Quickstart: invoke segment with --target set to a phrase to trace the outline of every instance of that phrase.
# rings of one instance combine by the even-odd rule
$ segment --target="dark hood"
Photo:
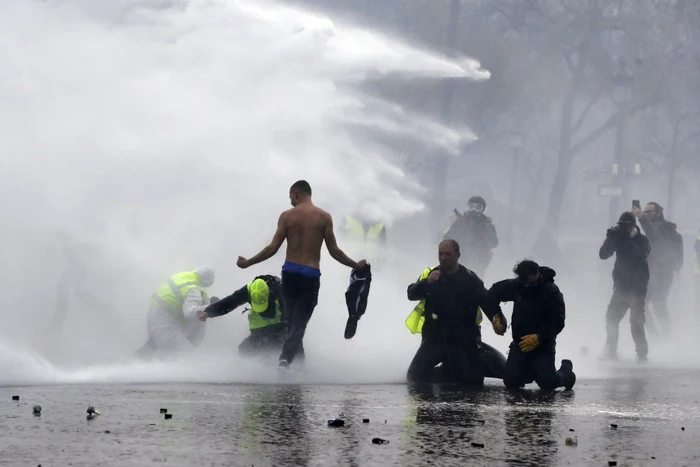
[[[543,280],[543,282],[554,282],[554,278],[556,275],[556,271],[551,268],[544,266],[540,266],[540,272],[542,276]]]

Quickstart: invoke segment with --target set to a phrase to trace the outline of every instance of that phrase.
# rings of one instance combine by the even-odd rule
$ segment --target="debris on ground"
[[[328,421],[328,426],[336,427],[340,427],[344,426],[344,422],[342,419],[336,418],[335,419],[329,420]]]
[[[41,415],[41,411],[42,409],[40,405],[34,405],[33,408],[33,414],[36,415]]]
[[[161,408],[160,411],[161,414],[166,414],[168,411],[168,409],[166,408]]]
[[[477,443],[473,442],[471,443],[472,447],[480,448],[484,448],[486,446],[482,443]]]
[[[569,431],[571,432],[575,432],[575,430],[570,428]]]
[[[12,395],[12,400],[14,401],[18,401],[20,400],[20,396],[16,395],[14,395],[13,397]]]
[[[164,414],[164,418],[165,420],[172,419],[173,414],[166,414],[168,413]]]
[[[363,421],[363,423],[369,423],[370,421],[370,419],[368,418],[364,418]]]
[[[578,441],[576,436],[572,437],[567,437],[565,440],[565,444],[568,446],[576,446],[578,445]]]
[[[609,460],[608,465],[612,467],[612,466],[616,466],[617,464],[617,462],[615,461],[610,461]]]
[[[379,438],[373,438],[372,441],[373,444],[389,444],[389,442],[390,441]]]
[[[618,425],[616,424],[610,424],[610,427],[613,429],[617,429],[618,427]]]
[[[88,419],[92,419],[100,415],[100,412],[95,409],[94,406],[89,406],[87,410],[87,417]]]
[[[104,432],[105,434],[109,434],[112,432],[109,430],[105,430]]]

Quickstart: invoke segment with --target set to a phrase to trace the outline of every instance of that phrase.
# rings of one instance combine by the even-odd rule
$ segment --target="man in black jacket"
[[[617,360],[617,349],[619,337],[619,324],[629,308],[632,335],[636,348],[637,358],[640,363],[646,362],[648,350],[644,327],[645,321],[645,302],[649,280],[649,269],[647,258],[651,250],[650,242],[640,231],[636,224],[635,216],[630,212],[625,212],[620,217],[617,227],[608,229],[606,239],[600,249],[599,254],[600,259],[605,260],[615,254],[616,258],[613,270],[614,291],[607,310],[606,319],[607,342],[603,359]]]
[[[488,292],[486,303],[487,309],[500,313],[500,302],[514,302],[512,318],[512,333],[513,341],[510,346],[504,377],[504,385],[511,389],[518,388],[535,381],[541,389],[549,390],[564,387],[568,390],[574,386],[576,379],[571,360],[562,360],[560,370],[555,370],[555,357],[556,337],[563,330],[565,323],[565,305],[563,296],[554,282],[555,271],[547,267],[542,267],[533,261],[523,260],[515,266],[514,271],[518,278],[505,280],[495,283]]]
[[[652,249],[648,259],[649,263],[650,276],[647,300],[653,307],[654,313],[661,325],[662,330],[667,334],[670,330],[670,322],[667,303],[668,298],[675,274],[679,273],[683,263],[683,240],[681,235],[677,230],[676,224],[665,220],[662,207],[657,202],[651,202],[646,205],[643,213],[639,208],[633,207],[633,214],[638,217],[645,234],[649,240]]]
[[[456,211],[457,218],[444,235],[443,239],[455,239],[461,246],[466,257],[466,263],[479,277],[483,276],[492,259],[492,250],[498,246],[499,242],[496,230],[490,218],[485,215],[486,201],[480,196],[472,196],[468,202],[468,211],[462,215]]]
[[[480,307],[486,313],[493,325],[495,332],[501,334],[505,333],[506,321],[502,313],[492,314],[484,307],[486,292],[482,280],[473,272],[459,264],[460,250],[457,241],[449,239],[441,242],[439,246],[439,266],[431,270],[427,270],[416,283],[409,285],[407,290],[408,300],[420,302],[412,314],[417,313],[424,319],[422,329],[417,329],[423,336],[422,342],[409,367],[407,376],[409,381],[422,382],[430,381],[433,377],[435,366],[440,363],[446,364],[452,374],[450,380],[482,388],[484,379],[484,364],[480,349]]]

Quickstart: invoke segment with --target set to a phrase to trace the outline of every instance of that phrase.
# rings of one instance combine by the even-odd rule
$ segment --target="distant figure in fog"
[[[638,219],[651,245],[651,251],[649,258],[650,279],[647,300],[651,305],[664,333],[669,333],[671,326],[667,302],[674,278],[674,274],[679,274],[683,264],[683,240],[674,223],[665,220],[662,207],[657,202],[650,202],[645,207],[643,213],[638,207],[633,207],[632,211]]]
[[[352,253],[357,253],[365,258],[372,267],[375,272],[382,268],[386,260],[386,252],[388,245],[386,226],[382,219],[382,213],[377,204],[374,200],[368,198],[359,204],[352,214],[346,215],[343,227],[343,238],[348,242]]]
[[[645,320],[645,302],[649,280],[649,268],[647,259],[651,250],[650,242],[640,231],[636,224],[635,216],[630,212],[625,212],[619,217],[618,225],[607,230],[606,238],[599,251],[599,256],[602,261],[616,255],[613,271],[613,293],[606,315],[606,324],[607,338],[605,352],[601,359],[610,360],[616,360],[619,335],[619,324],[629,309],[632,335],[635,343],[638,362],[643,363],[647,361],[648,347],[644,328]]]
[[[468,212],[461,214],[455,210],[457,218],[444,235],[443,239],[453,239],[458,242],[465,258],[465,264],[480,277],[484,277],[485,272],[492,259],[492,250],[498,246],[499,242],[496,230],[490,218],[485,215],[486,207],[486,201],[480,196],[472,196],[468,202]]]

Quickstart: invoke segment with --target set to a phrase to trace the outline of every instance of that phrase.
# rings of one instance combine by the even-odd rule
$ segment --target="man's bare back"
[[[356,269],[362,269],[366,262],[363,260],[356,262],[349,258],[338,246],[334,232],[332,216],[327,212],[313,204],[310,196],[293,201],[294,207],[282,213],[279,218],[277,229],[271,243],[255,256],[249,259],[240,256],[237,263],[239,267],[246,268],[266,260],[275,255],[285,240],[287,241],[286,261],[314,268],[320,269],[321,248],[324,242],[331,256],[337,261],[346,266]]]
[[[321,250],[329,225],[331,225],[330,234],[333,235],[332,220],[330,214],[310,203],[304,203],[284,212],[281,216],[285,225],[287,246],[286,253],[286,261],[308,266],[320,269],[320,262]]]

